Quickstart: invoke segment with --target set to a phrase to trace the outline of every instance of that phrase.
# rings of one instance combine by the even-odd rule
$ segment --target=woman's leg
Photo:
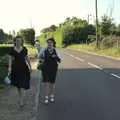
[[[54,84],[50,84],[50,93],[51,95],[55,95],[55,82]]]
[[[50,92],[51,90],[50,95],[50,101],[53,102],[54,102],[55,98],[55,83],[53,84],[54,83],[50,84]]]
[[[20,106],[23,106],[24,102],[23,104],[23,100],[25,95],[25,90],[22,88],[16,88],[18,89],[19,97]]]
[[[47,82],[43,85],[45,85],[45,96],[49,96],[50,88],[49,89],[50,85],[49,82]]]
[[[48,98],[50,91],[50,83],[49,82],[45,82],[44,84],[45,92],[45,101],[46,105],[48,102],[49,96]]]
[[[53,102],[54,102],[55,98],[55,83],[56,77],[56,73],[52,75],[52,79],[50,80],[52,80],[50,86],[50,101]]]

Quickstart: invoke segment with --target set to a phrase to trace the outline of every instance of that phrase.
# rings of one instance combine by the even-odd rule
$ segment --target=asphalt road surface
[[[37,120],[120,120],[120,61],[94,55],[92,55],[81,52],[70,50],[61,50],[60,53],[64,61],[60,64],[57,78],[56,87],[56,102],[52,104],[46,105],[43,104],[43,85],[41,82],[40,94],[40,98],[38,114]]]

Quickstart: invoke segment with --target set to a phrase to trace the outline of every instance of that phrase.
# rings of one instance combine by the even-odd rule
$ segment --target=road
[[[43,84],[41,84],[40,94],[40,98],[38,114],[37,120],[120,120],[120,63],[118,60],[114,60],[107,58],[94,55],[92,55],[85,53],[71,50],[67,50],[63,51],[62,49],[61,53],[63,60],[63,61],[59,67],[58,75],[56,85],[56,91],[57,93],[56,98],[56,102],[53,104],[45,105],[42,103],[43,95]]]

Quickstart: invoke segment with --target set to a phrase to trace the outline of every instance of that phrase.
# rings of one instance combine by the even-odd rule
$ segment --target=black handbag
[[[42,70],[43,68],[43,63],[40,59],[37,66],[37,68],[38,70]]]

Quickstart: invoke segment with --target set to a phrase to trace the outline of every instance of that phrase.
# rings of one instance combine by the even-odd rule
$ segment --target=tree
[[[102,16],[101,29],[102,34],[106,36],[106,35],[110,35],[112,26],[112,22],[113,20],[106,15],[105,15],[103,16]]]
[[[49,28],[51,32],[52,32],[56,31],[57,27],[58,26],[53,25],[52,24]]]
[[[43,35],[40,36],[48,36],[46,37],[52,36],[56,38],[56,40],[60,41],[61,39],[61,43],[65,44],[69,45],[67,44],[78,43],[86,43],[86,41],[88,37],[88,35],[95,35],[95,26],[93,25],[89,25],[87,21],[85,20],[80,19],[80,18],[75,17],[69,18],[69,17],[65,19],[65,21],[59,24],[59,27],[54,26],[56,25],[50,25],[52,26],[42,29],[41,33],[42,31]]]
[[[19,34],[23,37],[26,42],[31,44],[34,45],[35,43],[35,30],[33,29],[23,29],[19,31]]]
[[[43,33],[52,32],[56,31],[57,27],[58,26],[52,25],[50,27],[42,29],[41,32]]]
[[[0,40],[4,40],[4,32],[1,28],[0,31]]]
[[[119,24],[116,29],[116,35],[119,36],[120,36],[120,24]]]

